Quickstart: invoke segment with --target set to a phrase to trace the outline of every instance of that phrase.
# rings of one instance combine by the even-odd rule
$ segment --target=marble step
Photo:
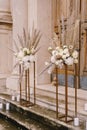
[[[42,87],[37,87],[36,92],[36,96],[37,104],[42,105],[40,106],[45,106],[47,108],[54,110],[56,110],[56,104],[55,91],[55,87],[49,85],[45,86],[45,85]],[[87,115],[87,111],[84,110],[84,106],[86,102],[87,104],[87,96],[86,91],[82,90],[78,90],[78,95],[77,106],[78,116],[82,118],[82,119],[86,119]],[[74,104],[75,100],[74,93],[75,90],[73,88],[69,88],[68,93],[69,91],[68,96],[69,94],[68,101],[68,114],[74,116],[75,114],[75,102]],[[64,87],[60,86],[62,87],[59,87],[59,111],[63,113],[65,112],[65,100],[64,91]]]
[[[0,96],[0,99],[5,102],[9,102],[10,104],[10,109],[8,110],[5,109],[5,107],[2,109],[0,109],[0,115],[5,116],[3,117],[7,118],[16,124],[23,128],[23,130],[58,130],[56,129],[60,128],[60,130],[65,129],[63,130],[68,130],[68,128],[71,129],[72,127],[72,126],[64,124],[64,123],[59,122],[59,121],[54,119],[47,115],[45,115],[45,113],[49,113],[48,110],[43,108],[36,105],[28,107],[23,107],[25,106],[20,105],[20,102],[12,101],[11,102],[11,98],[9,95],[9,98],[6,94],[6,96]],[[53,113],[52,111],[51,115]]]
[[[6,86],[6,78],[2,77],[0,77],[0,88]]]

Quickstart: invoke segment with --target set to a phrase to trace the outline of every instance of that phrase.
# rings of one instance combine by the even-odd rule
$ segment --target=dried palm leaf
[[[16,41],[14,39],[14,43],[17,51],[19,51],[19,47],[17,45]]]
[[[8,47],[8,48],[12,53],[16,53],[14,50]]]
[[[48,66],[43,69],[44,70],[40,72],[39,75],[40,76],[42,74],[54,64],[52,63],[51,62]]]
[[[24,44],[26,47],[27,39],[27,35],[25,29],[23,27],[23,36]]]
[[[23,40],[23,38],[18,35],[19,42],[22,48],[25,46]]]

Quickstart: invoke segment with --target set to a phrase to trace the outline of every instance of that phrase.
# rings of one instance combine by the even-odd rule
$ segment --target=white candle
[[[16,99],[19,103],[20,99],[20,95],[17,95]]]
[[[86,123],[86,129],[84,130],[87,130],[87,120]]]
[[[87,111],[87,102],[84,106],[85,111]]]
[[[1,102],[0,104],[0,109],[4,108],[3,107],[3,104]]]
[[[74,126],[79,126],[79,118],[75,117],[77,118],[74,118]]]
[[[12,96],[12,100],[14,101],[15,100],[15,96],[13,94]]]
[[[9,110],[10,106],[10,103],[6,103],[6,110]]]

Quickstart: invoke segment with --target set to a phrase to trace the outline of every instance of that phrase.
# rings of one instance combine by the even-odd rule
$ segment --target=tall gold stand
[[[67,123],[68,122],[72,121],[73,119],[73,117],[68,115],[68,67],[69,66],[65,65],[65,114],[60,114],[58,108],[59,110],[59,100],[58,96],[59,98],[58,87],[58,76],[59,72],[58,74],[58,69],[56,66],[56,118],[57,118]],[[75,95],[75,116],[77,116],[77,77],[78,79],[77,70],[77,66],[75,63],[74,68],[75,68],[74,71],[74,81]]]
[[[29,73],[30,75],[29,69],[25,70],[25,80],[24,93],[22,90],[22,82],[20,82],[20,104],[27,107],[31,106],[36,104],[36,86],[34,85],[36,85],[35,81],[36,83],[35,78],[35,62],[33,62],[34,74],[33,73],[34,79],[34,84],[32,98],[33,101],[31,101],[30,87],[30,80],[29,82],[30,78],[30,77]],[[19,73],[21,76],[22,71],[21,67],[22,68],[21,64],[19,67]],[[22,97],[23,95],[23,99]]]

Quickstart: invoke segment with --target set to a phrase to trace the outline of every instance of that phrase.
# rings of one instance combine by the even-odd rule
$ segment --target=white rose
[[[24,69],[26,70],[30,67],[30,63],[29,62],[25,62],[24,65]]]
[[[77,64],[78,63],[78,59],[74,59],[74,63]]]
[[[64,59],[68,58],[67,57],[67,55],[63,54],[62,57]]]
[[[32,55],[35,51],[35,49],[33,47],[31,50]]]
[[[69,65],[73,65],[74,61],[72,57],[67,57],[69,58],[65,59],[65,64]]]
[[[52,47],[48,47],[48,51],[52,50]]]
[[[52,73],[50,69],[48,69],[48,74],[51,74]]]
[[[28,49],[27,48],[23,48],[23,52],[25,52],[26,50],[26,53]]]
[[[49,62],[45,62],[45,65],[48,66],[49,64]]]
[[[68,48],[66,44],[65,46],[64,44],[63,49]]]
[[[58,55],[58,51],[54,50],[52,52],[53,57],[54,56]]]
[[[28,56],[24,56],[22,60],[25,62],[31,61],[30,60],[30,56],[26,55]]]
[[[18,53],[14,53],[14,54],[17,58]]]
[[[53,64],[48,70],[48,74],[51,74],[55,67]]]
[[[17,57],[20,59],[22,59],[24,56],[24,52],[22,50],[18,53]]]
[[[56,62],[56,58],[53,56],[51,56],[51,62],[54,63]]]
[[[73,58],[78,58],[78,52],[75,50],[72,54]]]
[[[59,51],[59,55],[62,56],[63,54],[63,49],[60,49]]]
[[[30,62],[36,61],[35,60],[35,59],[34,55],[30,55]]]
[[[60,50],[60,46],[59,48],[57,45],[56,50]]]
[[[66,47],[63,51],[64,54],[69,53],[68,47],[67,49]]]
[[[73,45],[69,45],[69,49],[73,49]]]
[[[57,66],[59,64],[59,60],[58,59],[55,63]]]

